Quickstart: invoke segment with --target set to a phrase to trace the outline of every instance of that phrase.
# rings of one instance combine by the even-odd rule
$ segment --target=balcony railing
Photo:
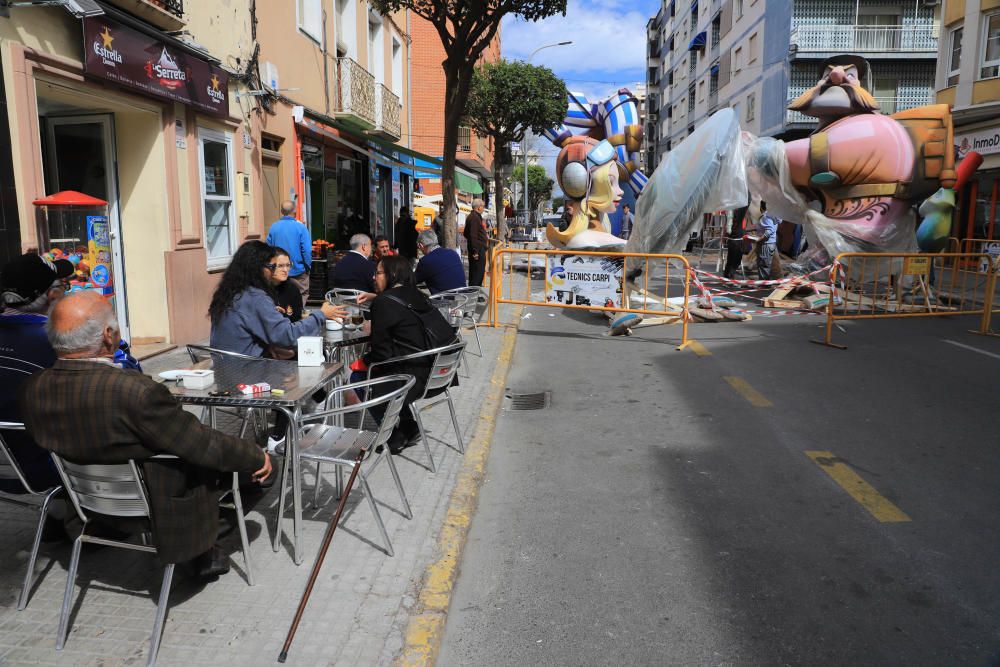
[[[399,98],[383,84],[375,84],[375,130],[394,139],[400,139],[400,105]]]
[[[339,57],[337,61],[338,78],[337,97],[337,113],[352,116],[370,129],[376,125],[375,82],[374,76],[358,63],[349,57]]]
[[[108,0],[109,3],[134,14],[151,24],[165,31],[172,31],[180,29],[185,25],[184,14],[184,0]]]
[[[800,52],[902,52],[913,53],[924,52],[936,54],[938,49],[939,26],[934,23],[929,25],[897,26],[834,25],[801,25],[792,29],[789,43]]]
[[[882,113],[889,114],[933,103],[933,96],[930,92],[891,97],[875,97],[876,101],[879,103]],[[786,124],[817,124],[817,119],[797,111],[787,110],[786,115]]]
[[[471,129],[467,127],[458,127],[458,152],[471,153]]]

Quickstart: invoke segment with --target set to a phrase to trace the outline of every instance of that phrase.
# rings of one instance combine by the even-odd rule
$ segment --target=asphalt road
[[[1000,420],[997,416],[1000,339],[970,335],[971,318],[847,322],[834,339],[850,346],[845,352],[809,343],[822,335],[820,316],[795,316],[692,327],[706,354],[675,350],[677,328],[638,329],[636,337],[608,339],[597,316],[531,308],[518,339],[508,386],[518,392],[550,390],[551,406],[543,411],[504,411],[498,420],[491,456],[451,608],[439,665],[780,665],[1000,665],[1000,576],[996,575],[1000,543]]]

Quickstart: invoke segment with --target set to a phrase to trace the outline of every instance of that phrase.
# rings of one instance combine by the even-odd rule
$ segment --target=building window
[[[734,0],[734,15],[737,20],[743,16],[743,0]]]
[[[693,75],[695,73],[697,65],[697,60],[698,52],[692,49],[689,56],[689,73]]]
[[[352,0],[336,0],[336,26],[337,56],[342,57],[347,57],[357,60],[358,54],[356,3]]]
[[[749,122],[754,120],[755,112],[755,94],[749,94],[746,99],[746,111],[745,120]]]
[[[983,40],[984,47],[980,71],[980,79],[1000,77],[1000,13],[994,13],[984,17]]]
[[[232,147],[232,135],[199,127],[199,153],[203,207],[205,241],[209,268],[226,267],[235,250],[236,244],[236,226],[234,217]]]
[[[960,27],[951,32],[950,41],[950,54],[947,86],[952,86],[957,84],[959,79],[963,34],[964,30]]]
[[[751,63],[755,61],[757,57],[758,38],[757,33],[750,36],[748,46],[748,54],[747,52],[748,63]]]
[[[403,66],[401,42],[393,35],[392,42],[392,90],[394,94],[402,100],[403,94]]]
[[[733,72],[738,71],[742,68],[743,62],[743,54],[742,47],[737,47],[733,53]]]
[[[711,25],[711,47],[713,50],[719,48],[719,44],[721,37],[721,15],[717,14],[713,19]]]
[[[698,101],[703,102],[705,98],[706,82],[703,80],[699,82],[698,91]]]
[[[322,0],[297,0],[297,25],[299,30],[317,42],[322,42]]]
[[[698,6],[696,2],[692,4],[691,17],[690,27],[692,32],[696,31],[696,27],[698,22]]]

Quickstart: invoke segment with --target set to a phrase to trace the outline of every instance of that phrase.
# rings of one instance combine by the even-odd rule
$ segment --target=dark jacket
[[[425,283],[431,294],[466,286],[466,274],[460,255],[454,250],[439,246],[420,259],[417,265],[414,276],[417,283]]]
[[[397,221],[394,229],[396,246],[399,252],[399,254],[412,260],[417,258],[417,247],[418,233],[415,226],[416,222],[408,216],[406,217],[400,217]]]
[[[285,316],[293,323],[297,322],[302,319],[303,307],[303,303],[301,293],[296,285],[291,280],[287,280],[274,288],[275,297],[274,298],[275,305],[280,307],[285,310]]]
[[[335,264],[332,275],[332,286],[337,288],[361,290],[367,292],[375,292],[374,277],[377,265],[368,258],[363,257],[360,253],[352,251],[348,253]]]
[[[421,312],[438,311],[416,287],[394,287],[380,294],[371,303],[371,332],[370,349],[365,358],[368,364],[410,354],[429,349],[426,342],[425,329],[421,319],[405,306],[388,297],[392,295]],[[423,393],[432,359],[424,359],[377,367],[372,374],[372,378],[400,373],[412,375],[417,378],[417,383],[408,395],[407,403]]]
[[[488,247],[488,236],[485,224],[480,213],[474,211],[466,217],[465,225],[463,233],[468,243],[468,248],[470,253],[474,251],[484,253]]]
[[[210,549],[218,538],[218,472],[253,472],[264,466],[264,452],[254,444],[208,428],[173,399],[168,389],[145,375],[89,361],[57,360],[54,366],[26,380],[20,392],[20,406],[28,431],[41,446],[75,463],[124,463],[131,459],[141,461],[150,498],[154,536],[160,559],[166,563],[184,562]],[[147,461],[156,454],[174,454],[180,461]]]

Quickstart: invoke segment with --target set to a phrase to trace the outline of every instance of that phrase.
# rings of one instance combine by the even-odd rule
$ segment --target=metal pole
[[[526,227],[528,225],[530,213],[529,208],[528,179],[528,157],[526,145],[522,143],[522,149],[524,153],[524,205],[526,218],[525,222]]]

